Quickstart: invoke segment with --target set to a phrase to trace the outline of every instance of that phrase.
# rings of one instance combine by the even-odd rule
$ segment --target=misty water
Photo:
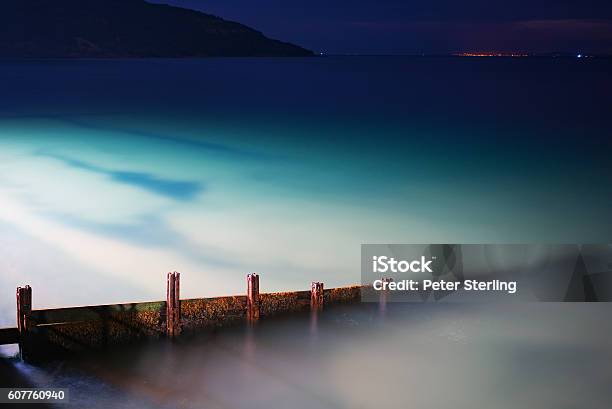
[[[609,391],[612,332],[609,304],[531,303],[527,304],[391,304],[383,314],[376,304],[336,308],[326,311],[315,321],[308,314],[265,321],[252,330],[241,327],[185,339],[175,343],[159,342],[35,366],[15,362],[18,372],[34,385],[69,388],[71,408],[276,408],[429,408],[452,407],[458,409],[480,407],[540,409],[567,408],[608,408],[610,395]]]
[[[261,291],[307,289],[311,281],[324,281],[326,288],[360,282],[360,243],[610,243],[612,181],[609,129],[612,60],[512,59],[330,57],[306,59],[252,59],[61,61],[1,61],[0,73],[0,326],[15,326],[15,286],[32,285],[34,308],[41,308],[164,299],[166,271],[180,270],[182,298],[245,293],[245,274],[255,271],[261,275]],[[376,407],[439,407],[443,405],[498,407],[598,407],[603,393],[599,379],[611,379],[602,363],[609,359],[607,305],[538,305],[487,308],[405,307],[383,322],[365,307],[324,316],[314,336],[309,320],[261,325],[251,336],[236,330],[177,346],[159,345],[106,359],[33,367],[16,365],[34,383],[72,384],[77,404],[92,394],[102,396],[99,408],[110,402],[127,407],[174,407],[175,402],[205,402],[208,407],[261,407],[291,398],[291,407],[375,407],[373,390],[382,392]],[[159,377],[174,371],[182,373],[174,383],[163,387]],[[378,358],[388,348],[392,357]]]

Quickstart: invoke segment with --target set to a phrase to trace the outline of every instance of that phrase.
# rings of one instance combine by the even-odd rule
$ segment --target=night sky
[[[481,50],[499,51],[612,53],[612,2],[608,0],[462,0],[229,0],[154,0],[158,2],[197,9],[251,26],[274,38],[290,41],[314,50],[329,53],[371,53],[375,54],[434,53]]]

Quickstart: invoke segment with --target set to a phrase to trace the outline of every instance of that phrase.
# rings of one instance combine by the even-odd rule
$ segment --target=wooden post
[[[19,347],[21,358],[25,359],[29,352],[30,334],[32,327],[31,319],[32,305],[32,288],[28,285],[24,287],[17,287],[16,293],[17,309],[17,326],[19,334]]]
[[[379,306],[379,310],[382,312],[386,311],[386,306],[389,292],[385,287],[384,289],[380,291]],[[382,280],[384,286],[384,283],[388,283],[393,281],[393,279],[388,277],[383,277]]]
[[[176,272],[171,272],[167,274],[167,289],[166,312],[166,328],[167,336],[171,338],[177,337],[181,331],[181,321],[180,298],[180,273]]]
[[[258,321],[260,316],[259,291],[259,277],[257,273],[247,274],[247,321],[252,324]]]
[[[311,282],[311,311],[320,311],[323,309],[324,299],[324,286],[322,282]]]

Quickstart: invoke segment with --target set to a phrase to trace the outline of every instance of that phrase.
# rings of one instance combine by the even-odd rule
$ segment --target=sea
[[[360,245],[364,243],[609,243],[612,238],[612,75],[612,58],[488,58],[406,56],[329,56],[306,58],[243,58],[107,60],[0,60],[0,327],[15,326],[15,287],[32,285],[34,309],[165,299],[165,273],[180,270],[182,298],[244,294],[247,273],[259,272],[261,292],[308,289],[311,281],[323,281],[327,288],[360,283]],[[95,392],[106,398],[80,407],[221,407],[279,407],[279,400],[293,407],[456,407],[603,408],[604,391],[598,379],[612,378],[610,370],[598,362],[609,361],[612,335],[607,304],[538,304],[503,308],[397,307],[391,325],[366,307],[330,312],[314,338],[310,322],[265,324],[255,335],[232,332],[228,341],[195,340],[183,347],[162,346],[135,354],[141,365],[111,358],[86,366],[27,367],[15,362],[33,382],[86,385],[72,396],[79,403]],[[155,365],[163,373],[183,373],[173,392],[164,396],[150,376]],[[323,349],[320,358],[302,358],[297,347]],[[262,346],[265,355],[224,364]],[[227,380],[236,375],[248,393],[238,395]],[[230,349],[250,342],[254,345],[236,355]],[[272,333],[286,351],[273,351]]]

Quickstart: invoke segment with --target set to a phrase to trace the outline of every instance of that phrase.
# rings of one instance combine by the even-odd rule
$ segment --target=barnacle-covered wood
[[[262,316],[272,316],[280,313],[297,312],[307,310],[310,308],[310,291],[300,291],[296,292],[286,292],[276,293],[260,294],[260,309]]]
[[[36,328],[37,339],[43,338],[52,344],[70,350],[82,350],[126,343],[145,338],[158,337],[165,333],[165,327],[163,323],[163,317],[160,311],[149,310],[144,311],[114,312],[94,320],[69,322],[41,325]]]
[[[181,311],[183,330],[189,330],[202,329],[220,327],[241,321],[246,318],[246,296],[229,296],[227,297],[222,297],[203,299],[190,299],[181,301]]]
[[[351,286],[349,287],[345,287],[328,289],[324,290],[324,302],[327,306],[327,304],[334,304],[351,302],[360,301],[362,286]]]
[[[42,345],[54,345],[66,350],[84,350],[131,342],[146,338],[155,338],[164,336],[166,329],[166,301],[66,308],[59,309],[33,310],[31,314],[34,336],[42,351]],[[224,297],[180,300],[182,330],[212,329],[246,321],[247,313],[247,297],[243,295]],[[259,302],[261,317],[267,317],[284,313],[292,313],[310,310],[311,291],[294,291],[296,292],[259,293]],[[325,289],[324,294],[325,305],[360,301],[362,286]]]
[[[150,312],[157,313],[160,317],[163,311],[165,316],[166,303],[161,301],[150,302],[104,305],[50,309],[32,310],[31,319],[35,325],[52,324],[68,322],[75,322],[104,320],[112,316],[122,317],[124,319],[132,314],[138,314],[143,313],[143,316],[150,316]]]

